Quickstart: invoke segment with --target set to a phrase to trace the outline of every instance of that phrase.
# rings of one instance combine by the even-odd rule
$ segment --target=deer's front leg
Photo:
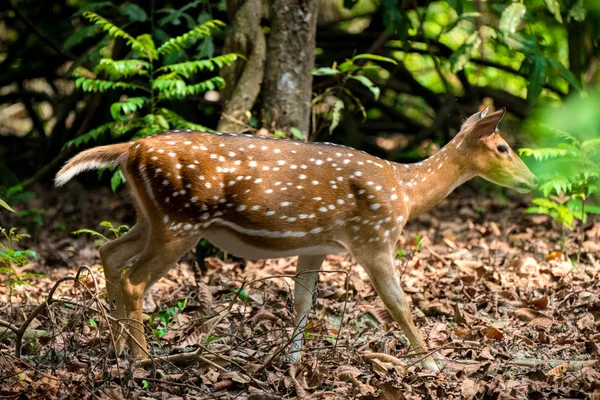
[[[395,320],[400,326],[412,346],[416,352],[425,354],[428,353],[426,345],[413,321],[410,308],[405,294],[402,290],[399,277],[394,268],[392,252],[386,251],[381,251],[379,255],[369,257],[366,255],[359,255],[355,254],[367,272],[376,291],[383,301]],[[438,367],[431,356],[427,356],[422,362],[423,367],[432,371],[439,371]]]
[[[312,306],[313,295],[316,290],[316,286],[317,274],[326,255],[316,255],[314,256],[299,256],[295,280],[294,295],[294,305],[295,311],[294,330],[292,338],[291,353],[291,358],[292,362],[297,362],[301,353],[303,342],[303,332],[308,320],[308,315]]]

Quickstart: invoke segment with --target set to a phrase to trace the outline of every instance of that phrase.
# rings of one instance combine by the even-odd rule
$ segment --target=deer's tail
[[[70,159],[57,174],[55,178],[55,184],[57,187],[63,185],[80,173],[85,171],[119,166],[126,160],[129,150],[132,146],[132,142],[123,143],[97,147],[87,150]]]

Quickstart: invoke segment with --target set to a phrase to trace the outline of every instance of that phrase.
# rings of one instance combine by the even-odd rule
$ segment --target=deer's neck
[[[464,154],[462,155],[457,147],[461,142],[454,140],[433,156],[418,163],[410,164],[394,164],[396,178],[400,191],[405,195],[404,199],[408,210],[408,218],[413,218],[426,212],[440,202],[458,186],[470,179],[475,175],[464,166]]]

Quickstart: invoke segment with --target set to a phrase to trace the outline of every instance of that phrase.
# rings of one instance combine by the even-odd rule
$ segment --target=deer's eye
[[[508,153],[508,147],[504,145],[499,145],[497,148],[497,150],[501,153]]]

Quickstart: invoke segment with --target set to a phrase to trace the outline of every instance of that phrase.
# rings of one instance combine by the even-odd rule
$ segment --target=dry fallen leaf
[[[474,398],[477,395],[478,391],[478,387],[477,383],[473,380],[469,379],[466,379],[462,381],[461,386],[461,390],[462,398],[469,400]]]
[[[499,330],[493,327],[488,327],[486,330],[484,335],[486,339],[502,340],[503,336],[503,333]]]
[[[543,310],[547,308],[549,303],[549,299],[548,296],[543,296],[543,297],[529,301],[529,304],[535,307],[535,308],[539,310]]]
[[[564,363],[555,367],[548,371],[547,375],[552,376],[561,376],[566,372],[567,372],[569,364],[568,363]]]
[[[561,259],[565,256],[564,255],[562,252],[557,251],[553,251],[546,256],[546,261],[560,260]]]

